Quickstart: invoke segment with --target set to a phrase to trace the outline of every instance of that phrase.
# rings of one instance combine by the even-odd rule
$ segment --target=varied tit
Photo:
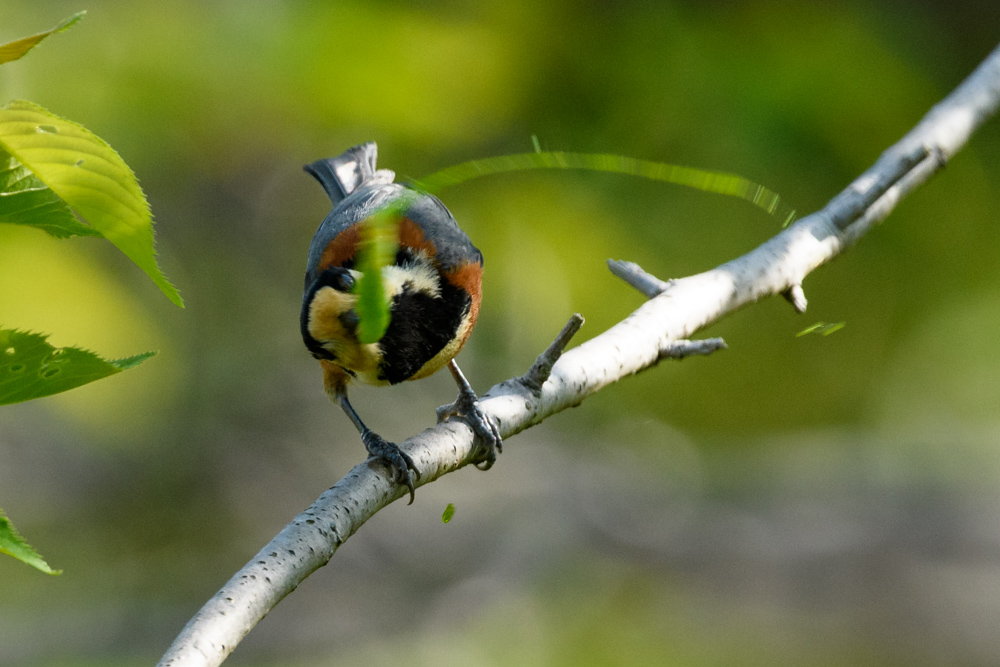
[[[350,149],[339,156],[310,164],[304,168],[322,184],[334,207],[322,222],[310,244],[301,317],[301,332],[307,349],[321,364],[326,393],[343,409],[359,431],[369,456],[383,460],[390,467],[391,478],[409,488],[411,504],[415,493],[410,471],[420,478],[412,459],[396,445],[385,440],[365,426],[347,398],[347,386],[353,380],[381,386],[424,378],[447,365],[459,387],[459,396],[450,414],[464,418],[487,446],[486,466],[492,465],[502,444],[497,421],[480,410],[476,396],[454,359],[469,337],[478,317],[481,298],[482,255],[460,228],[447,208],[436,197],[393,182],[394,172],[376,169],[377,144],[370,142]],[[383,287],[390,302],[388,329],[377,343],[363,344],[357,339],[358,315],[354,308],[359,298],[351,289],[362,274],[354,268],[361,239],[361,225],[370,215],[405,197],[398,224],[398,248],[394,263],[382,268]]]

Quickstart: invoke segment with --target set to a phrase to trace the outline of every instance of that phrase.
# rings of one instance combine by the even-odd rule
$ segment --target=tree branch
[[[893,210],[898,201],[944,165],[1000,104],[1000,51],[999,47],[952,93],[932,109],[917,126],[880,156],[876,163],[819,211],[806,217],[747,254],[704,273],[664,283],[635,267],[614,263],[611,269],[652,298],[619,323],[600,335],[558,356],[568,337],[547,357],[545,353],[525,378],[512,378],[493,387],[480,401],[481,408],[495,416],[506,439],[560,411],[573,406],[609,384],[654,365],[672,350],[694,349],[680,342],[700,329],[744,305],[770,295],[785,294],[800,311],[806,307],[801,282],[812,271],[849,247]],[[340,545],[374,514],[406,492],[389,480],[379,462],[361,463],[297,517],[211,598],[184,628],[159,665],[219,665],[258,621],[311,573],[328,562]],[[478,453],[471,429],[461,421],[446,421],[401,443],[417,464],[421,486],[473,462]]]

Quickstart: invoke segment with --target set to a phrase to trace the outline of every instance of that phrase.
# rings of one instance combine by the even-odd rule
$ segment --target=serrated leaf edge
[[[31,560],[26,560],[22,557],[0,546],[0,552],[16,559],[47,574],[55,576],[61,574],[63,570],[56,570],[52,569],[40,554],[26,541],[13,524],[2,509],[0,509],[0,524],[5,524],[9,530],[11,535],[15,541],[20,543],[20,546],[29,552],[29,556],[34,558]],[[38,559],[36,563],[34,559]]]

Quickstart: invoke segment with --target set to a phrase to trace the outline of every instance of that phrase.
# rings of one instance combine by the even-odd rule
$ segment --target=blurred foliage
[[[57,590],[5,566],[1,633],[35,638],[5,645],[10,664],[149,664],[200,604],[268,538],[364,455],[351,426],[329,404],[297,329],[307,243],[330,205],[300,167],[369,139],[379,142],[380,164],[407,180],[471,159],[533,150],[611,153],[743,175],[782,194],[802,215],[822,206],[967,75],[995,45],[1000,26],[994,2],[91,2],[86,28],[62,36],[0,70],[0,91],[77,120],[114,145],[140,175],[156,214],[159,261],[186,289],[181,317],[107,245],[81,238],[69,246],[28,230],[0,228],[0,293],[26,294],[0,303],[0,320],[55,331],[54,340],[125,356],[135,346],[159,349],[177,364],[152,364],[143,383],[122,374],[52,399],[12,407],[0,418],[0,504],[58,562],[74,561],[74,580]],[[442,646],[467,649],[465,663],[518,664],[514,649],[545,646],[538,664],[733,664],[749,651],[761,664],[918,664],[911,646],[924,637],[897,625],[934,609],[877,599],[859,623],[831,621],[823,599],[788,616],[754,602],[777,586],[779,572],[736,560],[716,582],[699,580],[696,557],[609,566],[603,542],[572,542],[565,524],[529,533],[522,525],[557,513],[558,497],[543,513],[526,501],[509,517],[476,511],[496,488],[526,494],[531,470],[544,470],[550,485],[574,478],[577,457],[629,457],[648,466],[661,440],[625,436],[617,424],[659,424],[688,443],[690,457],[730,457],[745,463],[723,481],[704,473],[708,509],[739,501],[753,508],[768,499],[770,461],[810,472],[808,491],[841,485],[863,501],[926,483],[943,494],[975,480],[985,489],[995,462],[997,360],[990,336],[1000,316],[1000,130],[994,120],[949,165],[836,263],[805,281],[809,320],[778,299],[757,304],[713,325],[704,335],[726,337],[729,351],[708,357],[664,364],[602,392],[520,438],[487,476],[469,470],[442,482],[449,496],[396,522],[381,515],[338,554],[339,561],[290,596],[234,657],[234,664],[336,664],[330,637],[377,660],[410,653],[407,632],[431,599],[442,606],[468,582],[510,581],[503,561],[485,573],[477,567],[497,545],[538,546],[510,607],[498,602],[462,625],[433,626],[432,657]],[[443,200],[485,256],[483,313],[461,361],[477,390],[523,372],[570,316],[580,311],[588,320],[576,343],[596,335],[643,302],[603,267],[607,257],[631,259],[664,280],[695,273],[733,258],[773,235],[781,222],[742,202],[613,174],[518,172],[448,188]],[[447,376],[351,396],[381,434],[404,437],[434,422],[433,408],[454,396]],[[9,0],[3,7],[0,42],[36,31],[81,8],[64,0]],[[564,444],[573,464],[514,468],[533,437]],[[468,536],[468,559],[443,568],[439,561],[423,567],[438,540],[443,551]],[[858,465],[829,468],[815,452],[830,441],[846,456],[858,453]],[[816,320],[851,324],[833,335],[794,337]],[[858,571],[898,571],[905,555],[858,566]],[[501,621],[510,629],[505,645],[479,640]],[[385,526],[410,526],[409,543],[388,543]],[[404,586],[420,602],[411,618],[397,607]],[[463,519],[442,527],[440,507],[453,500]],[[384,605],[369,615],[345,612],[345,600]],[[750,594],[733,601],[725,586],[746,577]],[[922,495],[899,502],[930,513],[938,504]],[[412,543],[430,525],[449,531],[418,547]],[[958,647],[924,659],[962,663]],[[855,579],[834,580],[835,600]],[[525,607],[540,624],[515,623]]]
[[[421,179],[415,183],[416,187],[436,194],[445,188],[488,175],[543,169],[581,170],[630,175],[688,187],[712,193],[743,198],[771,214],[778,214],[784,219],[783,227],[795,220],[795,212],[782,203],[779,195],[758,184],[733,174],[713,172],[676,165],[611,154],[577,153],[560,151],[542,151],[536,135],[531,135],[536,152],[482,158],[447,167]]]
[[[152,223],[148,205],[131,171],[108,145],[81,126],[61,118],[32,103],[19,100],[0,107],[0,222],[32,226],[60,239],[70,236],[103,236],[119,247],[154,279],[175,303],[181,306],[179,294],[160,273],[153,256]],[[0,406],[61,393],[134,367],[155,353],[148,353],[109,362],[88,351],[73,347],[55,348],[46,342],[46,336],[0,327]],[[0,551],[49,574],[58,574],[29,546],[0,509]],[[80,20],[85,12],[78,12],[48,31],[0,45],[0,64],[18,60],[49,35],[66,30]],[[93,227],[84,226],[73,217],[71,206],[86,217]]]
[[[85,219],[93,229],[84,235],[99,235],[110,241],[142,269],[175,305],[184,306],[179,293],[161,272],[156,262],[153,241],[152,218],[149,207],[132,171],[110,146],[83,126],[55,115],[31,102],[16,100],[0,107],[0,157],[19,173],[21,165],[35,177],[27,185],[43,185],[42,195],[48,190]],[[43,218],[40,222],[34,209],[22,209],[19,223],[36,226],[57,236],[83,235],[79,229],[61,224],[53,231],[51,197],[45,196]],[[6,178],[16,194],[23,195],[25,183]],[[68,210],[59,210],[65,216]]]
[[[358,298],[355,308],[359,318],[357,331],[358,339],[362,344],[371,344],[380,341],[389,326],[390,302],[386,295],[382,274],[383,268],[392,264],[397,252],[400,215],[405,208],[408,197],[404,197],[379,210],[362,222],[357,267],[362,275],[352,289]]]
[[[35,227],[59,239],[71,236],[96,236],[108,238],[149,274],[179,306],[181,298],[155,265],[152,237],[152,223],[148,205],[130,169],[106,143],[80,125],[54,115],[34,103],[17,100],[0,107],[0,222]],[[0,342],[4,364],[0,371],[0,405],[19,402],[63,392],[136,366],[153,353],[107,362],[94,354],[74,347],[55,348],[45,341],[47,336],[9,329],[0,329]],[[66,30],[81,19],[85,12],[78,12],[48,31],[0,45],[0,64],[18,60],[49,35]],[[85,216],[91,227],[76,220],[70,207]],[[4,297],[9,301],[16,299],[14,291]]]

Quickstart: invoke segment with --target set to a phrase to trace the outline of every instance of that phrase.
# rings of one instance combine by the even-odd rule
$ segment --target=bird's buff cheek
[[[335,356],[337,365],[359,374],[359,379],[377,385],[377,370],[382,357],[378,344],[363,345],[358,342],[355,335],[344,327],[343,314],[351,311],[357,301],[357,295],[338,291],[330,287],[325,287],[317,291],[310,305],[308,328],[310,335]]]
[[[351,310],[357,302],[358,297],[353,294],[338,291],[331,287],[324,287],[316,292],[309,307],[309,314],[308,329],[311,336],[322,344],[327,341],[342,341],[346,342],[354,338],[345,329],[340,318],[342,314]]]

